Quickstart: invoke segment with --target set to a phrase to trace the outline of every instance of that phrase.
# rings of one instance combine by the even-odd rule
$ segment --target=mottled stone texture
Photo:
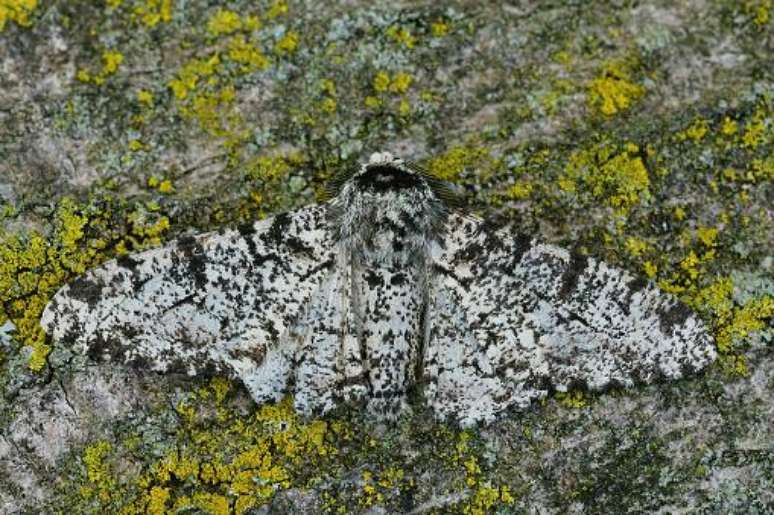
[[[208,513],[309,511],[454,512],[772,511],[774,484],[774,351],[772,347],[772,181],[774,171],[774,8],[770,0],[660,2],[556,2],[405,4],[362,2],[227,2],[157,0],[56,1],[9,0],[0,8],[0,511],[145,512],[184,509]],[[717,364],[686,380],[601,393],[571,388],[486,427],[465,431],[435,421],[421,408],[384,427],[358,408],[339,410],[320,420],[298,418],[289,399],[276,405],[256,406],[241,385],[218,378],[201,380],[102,362],[47,340],[38,323],[45,304],[61,286],[104,261],[218,227],[244,228],[257,219],[322,200],[331,177],[381,148],[415,161],[454,184],[470,210],[518,232],[573,250],[579,262],[603,261],[656,284],[696,311],[717,344]]]

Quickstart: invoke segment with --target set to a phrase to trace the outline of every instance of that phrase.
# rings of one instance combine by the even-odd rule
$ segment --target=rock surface
[[[774,508],[774,349],[771,333],[774,147],[774,7],[769,0],[660,2],[553,2],[401,4],[386,2],[229,2],[219,7],[207,1],[152,0],[60,1],[10,0],[0,8],[0,512],[162,512],[179,509],[210,513],[343,511],[369,513],[404,512],[771,512]],[[113,256],[159,244],[180,235],[241,223],[320,200],[329,177],[381,148],[421,163],[436,175],[457,184],[473,211],[650,278],[691,306],[711,327],[721,355],[715,367],[687,380],[601,394],[575,390],[471,432],[440,424],[418,409],[393,426],[377,426],[355,407],[321,420],[300,420],[287,403],[257,407],[241,387],[224,380],[163,376],[80,357],[46,339],[36,322],[51,294],[85,270]]]

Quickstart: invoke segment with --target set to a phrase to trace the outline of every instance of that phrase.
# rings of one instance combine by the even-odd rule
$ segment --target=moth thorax
[[[356,254],[369,261],[389,260],[395,263],[409,263],[425,253],[434,225],[434,218],[438,216],[433,200],[424,190],[411,188],[384,192],[364,191],[354,191],[347,206],[341,210],[340,231],[341,238]]]

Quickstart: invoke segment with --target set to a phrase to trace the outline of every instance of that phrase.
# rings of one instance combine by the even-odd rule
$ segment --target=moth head
[[[429,172],[416,164],[394,156],[387,151],[372,153],[368,161],[357,169],[345,171],[334,177],[327,185],[327,198],[337,198],[345,189],[354,192],[381,194],[404,191],[422,191],[449,207],[460,207],[461,202],[458,196],[453,192],[448,184],[435,177]]]

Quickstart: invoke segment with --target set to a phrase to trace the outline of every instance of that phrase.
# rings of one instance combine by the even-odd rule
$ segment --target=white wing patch
[[[437,417],[467,425],[490,421],[508,408],[524,408],[553,389],[563,391],[577,385],[597,390],[613,385],[630,386],[663,377],[674,379],[707,366],[716,356],[714,344],[702,322],[677,300],[644,281],[604,263],[526,238],[494,231],[481,221],[451,211],[452,194],[437,180],[387,153],[378,153],[358,171],[337,177],[331,184],[333,200],[235,229],[179,239],[164,247],[110,261],[59,290],[40,321],[50,335],[96,357],[103,356],[155,370],[228,374],[241,380],[257,402],[274,401],[291,392],[298,412],[322,415],[344,402],[362,403],[375,417],[393,419],[408,406],[409,392],[422,386],[425,400]]]

